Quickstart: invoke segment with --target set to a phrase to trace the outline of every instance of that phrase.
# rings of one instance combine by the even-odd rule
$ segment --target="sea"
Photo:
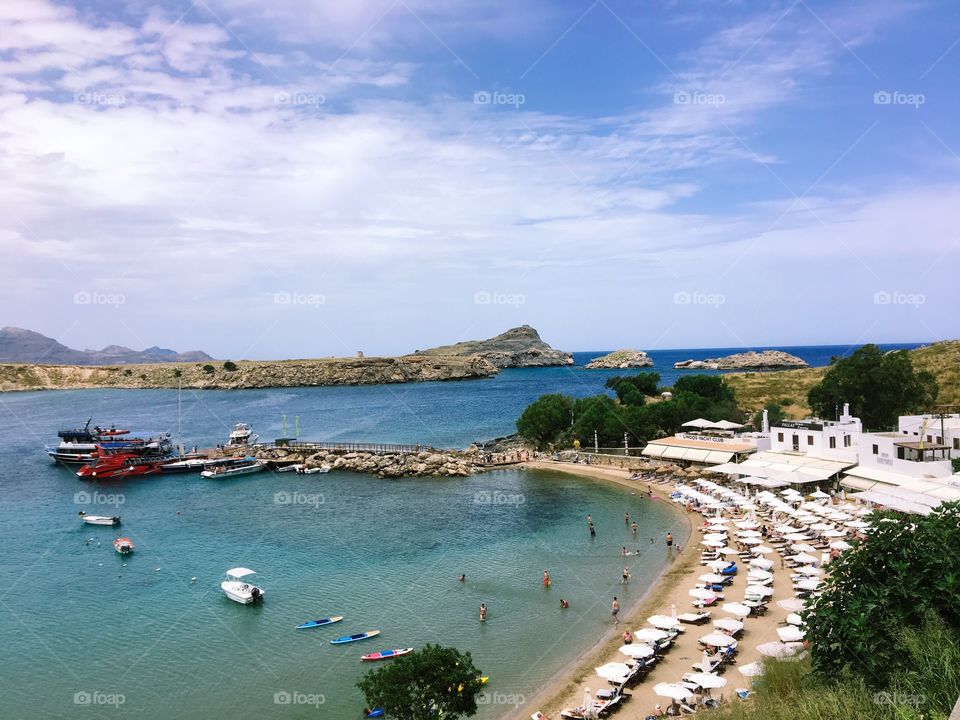
[[[553,472],[502,470],[463,479],[385,479],[338,471],[312,476],[264,473],[214,482],[189,473],[91,484],[49,461],[42,448],[55,443],[57,430],[93,422],[181,436],[187,447],[222,444],[237,421],[250,423],[263,440],[294,436],[307,440],[412,443],[452,448],[509,434],[522,408],[542,394],[556,391],[581,396],[601,393],[607,377],[632,371],[585,370],[582,365],[605,351],[575,353],[573,367],[510,369],[484,380],[398,385],[223,391],[101,390],[0,393],[7,429],[0,447],[0,568],[1,718],[361,718],[364,700],[355,684],[370,667],[358,658],[376,650],[440,644],[467,650],[488,682],[480,699],[480,720],[507,717],[610,628],[612,597],[628,609],[672,561],[662,539],[669,531],[686,544],[686,524],[677,509],[624,488]],[[228,567],[253,568],[266,596],[261,606],[242,606],[227,600],[218,587]],[[673,362],[731,354],[736,348],[650,352],[663,385],[677,377]],[[853,351],[852,346],[780,347],[816,366]],[[80,512],[123,516],[119,529],[84,525]],[[331,645],[331,638],[378,629],[378,637],[348,645]],[[325,628],[295,630],[300,622],[341,614],[345,620]],[[121,558],[110,543],[122,534],[135,542],[135,553]],[[477,618],[480,602],[489,608],[485,623]],[[624,519],[625,512],[639,525],[635,535]],[[598,535],[588,533],[587,514],[593,517]],[[624,564],[631,570],[629,583],[620,582]],[[549,589],[541,581],[546,569],[553,580]],[[619,552],[624,545],[636,554],[624,559]]]

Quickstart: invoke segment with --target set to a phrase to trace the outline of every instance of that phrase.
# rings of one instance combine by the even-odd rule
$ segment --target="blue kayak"
[[[332,616],[324,619],[307,621],[295,627],[298,629],[306,629],[320,627],[342,621],[344,616]]]
[[[354,642],[370,638],[379,635],[381,631],[379,629],[341,637],[331,640],[331,644],[341,644]]]
[[[365,715],[369,718],[376,718],[383,717],[385,713],[382,708],[375,708]]]

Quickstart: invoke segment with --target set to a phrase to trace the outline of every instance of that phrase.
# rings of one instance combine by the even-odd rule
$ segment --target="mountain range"
[[[100,350],[78,350],[67,347],[56,340],[33,331],[15,327],[4,327],[0,332],[0,362],[11,362],[50,365],[89,365],[134,364],[208,361],[214,359],[202,350],[180,352],[155,346],[140,351],[118,345],[110,345]]]

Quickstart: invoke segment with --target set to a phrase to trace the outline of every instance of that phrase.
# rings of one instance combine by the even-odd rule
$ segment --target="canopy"
[[[805,605],[804,601],[798,598],[788,598],[777,602],[778,606],[790,612],[798,612],[802,610]]]
[[[669,638],[670,636],[667,632],[654,628],[642,628],[632,633],[635,639],[653,642],[657,642]]]
[[[660,683],[654,686],[654,691],[658,696],[667,697],[677,700],[683,700],[689,698],[693,694],[688,688],[676,683]]]
[[[700,638],[700,642],[706,645],[720,647],[726,647],[735,644],[736,640],[731,636],[718,632],[713,632]]]
[[[227,570],[226,573],[227,575],[238,579],[249,575],[256,574],[254,570],[242,567],[238,567]]]
[[[713,622],[714,627],[733,633],[738,632],[743,629],[744,625],[742,621],[735,620],[731,618],[721,618]]]
[[[752,609],[740,603],[726,603],[721,607],[724,611],[739,617],[745,617],[749,615]]]
[[[820,499],[829,499],[830,495],[818,489],[809,495],[809,497]]]
[[[701,429],[716,427],[717,425],[711,421],[701,418],[699,418],[682,424],[682,427],[693,427]]]
[[[805,633],[795,626],[790,625],[785,627],[777,628],[777,632],[780,638],[784,642],[797,642],[803,640]]]
[[[753,677],[762,675],[763,671],[763,667],[760,663],[755,662],[743,665],[742,665],[737,668],[740,673],[746,677]]]
[[[662,615],[655,615],[648,618],[648,621],[654,628],[667,629],[675,628],[680,626],[680,622],[675,617]]]
[[[602,666],[595,668],[597,675],[605,679],[611,679],[615,681],[629,675],[631,671],[630,667],[624,663],[611,662]]]
[[[619,650],[622,654],[632,658],[643,658],[653,656],[655,651],[650,646],[640,643],[635,644],[630,644],[620,647]]]
[[[744,425],[725,420],[721,420],[712,424],[710,427],[720,429],[729,430],[740,429]]]
[[[715,674],[703,673],[692,673],[683,678],[687,681],[695,683],[701,687],[707,689],[713,689],[723,687],[727,684],[727,680]]]

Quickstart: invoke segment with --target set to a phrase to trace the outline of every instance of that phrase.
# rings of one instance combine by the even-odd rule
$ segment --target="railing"
[[[281,446],[293,450],[307,450],[316,451],[323,450],[337,452],[364,452],[381,454],[390,453],[407,453],[432,452],[436,451],[431,446],[399,444],[377,443],[350,443],[291,441]]]

